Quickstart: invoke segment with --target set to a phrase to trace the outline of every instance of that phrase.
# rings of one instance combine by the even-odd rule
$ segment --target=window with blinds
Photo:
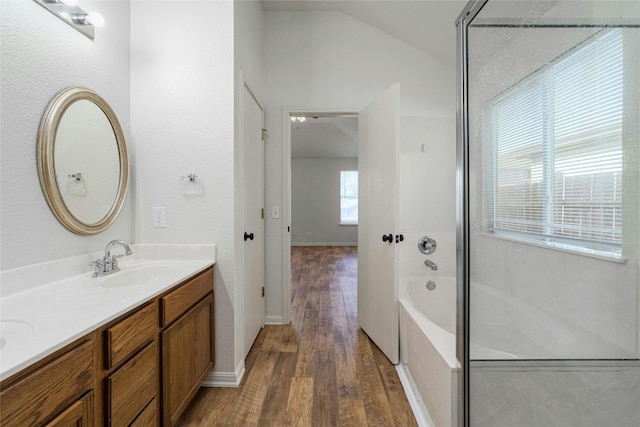
[[[487,109],[488,155],[485,180],[490,231],[540,243],[615,257],[621,257],[622,190],[623,44],[622,31],[613,29],[603,31],[545,66],[490,102]]]

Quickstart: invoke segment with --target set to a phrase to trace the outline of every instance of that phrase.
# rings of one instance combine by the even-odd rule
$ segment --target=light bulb
[[[104,26],[105,22],[104,18],[103,17],[100,13],[94,12],[90,12],[85,16],[85,20],[87,24],[93,25],[96,27],[100,27]]]

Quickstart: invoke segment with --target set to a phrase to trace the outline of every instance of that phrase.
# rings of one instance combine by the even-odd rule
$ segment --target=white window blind
[[[602,252],[615,257],[620,257],[622,212],[622,183],[623,39],[621,30],[603,31],[547,65],[502,94],[489,104],[487,125],[489,145],[485,181],[490,231],[554,245],[560,245],[581,250]]]
[[[340,223],[345,224],[357,224],[358,220],[358,171],[340,171]]]

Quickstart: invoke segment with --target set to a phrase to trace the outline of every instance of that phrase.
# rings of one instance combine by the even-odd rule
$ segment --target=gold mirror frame
[[[46,200],[51,210],[60,223],[69,230],[78,235],[94,235],[106,230],[116,219],[124,203],[127,191],[129,171],[128,153],[123,131],[115,114],[106,101],[99,95],[90,89],[82,87],[72,87],[64,90],[55,96],[49,104],[42,118],[38,134],[37,149],[37,158],[38,172],[42,190]],[[68,108],[75,102],[81,100],[86,100],[91,102],[101,109],[107,118],[114,133],[119,154],[120,170],[118,188],[114,202],[106,215],[96,223],[86,223],[77,218],[69,209],[63,199],[56,177],[55,159],[54,154],[56,136],[60,122]]]

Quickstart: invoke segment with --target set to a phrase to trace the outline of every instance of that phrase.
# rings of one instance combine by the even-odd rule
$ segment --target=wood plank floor
[[[355,247],[292,247],[292,275],[291,324],[287,326],[266,326],[259,334],[246,360],[246,372],[241,387],[232,389],[216,388],[201,388],[179,422],[180,426],[416,426],[415,420],[394,367],[358,326],[356,317],[357,255]]]

